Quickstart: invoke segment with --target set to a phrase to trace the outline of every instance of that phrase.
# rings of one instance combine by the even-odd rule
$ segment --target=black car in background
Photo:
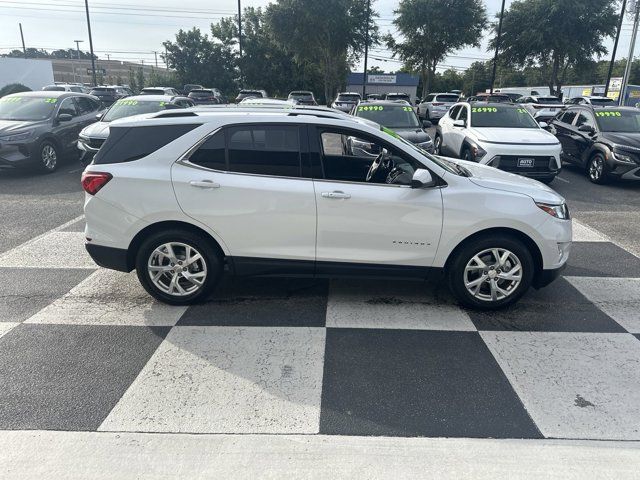
[[[403,102],[393,101],[363,101],[353,108],[351,113],[355,116],[364,118],[377,123],[391,130],[404,139],[414,144],[429,153],[434,153],[434,147],[433,140],[425,130],[433,125],[428,120],[420,121],[413,107]],[[357,153],[358,149],[362,149],[366,152],[366,146],[356,144],[358,140],[354,140],[347,146],[351,153]]]
[[[221,104],[226,102],[222,95],[220,91],[216,89],[209,89],[201,88],[199,89],[193,89],[189,92],[188,96],[195,104],[200,105],[214,105]]]
[[[410,104],[411,104],[411,98],[409,94],[400,92],[401,93],[387,93],[385,96],[385,100],[394,101],[405,101]]]
[[[0,98],[0,168],[15,168],[22,167],[39,169],[44,172],[53,172],[58,168],[61,159],[67,154],[76,153],[75,147],[81,130],[86,126],[94,122],[102,107],[100,99],[83,93],[51,91],[39,91],[13,94]]]
[[[572,163],[584,168],[589,180],[598,184],[603,184],[610,178],[640,181],[640,110],[632,107],[615,107],[595,108],[589,105],[570,106],[551,122],[551,129],[562,145],[562,160]]]
[[[90,94],[100,99],[100,100],[105,107],[110,106],[118,100],[127,96],[127,92],[123,89],[115,87],[107,87],[99,86],[91,89]]]
[[[293,91],[288,94],[287,100],[297,101],[296,102],[297,105],[309,105],[314,106],[318,105],[313,93],[314,92],[308,91],[303,91],[299,90],[297,91]]]

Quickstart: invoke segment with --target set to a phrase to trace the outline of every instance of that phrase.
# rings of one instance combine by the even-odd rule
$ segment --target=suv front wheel
[[[219,255],[207,240],[198,235],[188,231],[176,230],[170,230],[153,234],[143,241],[136,256],[136,265],[137,275],[142,285],[149,294],[162,302],[174,305],[186,305],[196,303],[209,297],[215,288],[222,275],[223,269],[222,260]]]
[[[463,305],[477,309],[498,309],[514,303],[528,290],[531,285],[534,275],[534,262],[530,252],[524,243],[513,237],[505,235],[488,235],[471,240],[456,253],[448,269],[448,278],[451,291]]]

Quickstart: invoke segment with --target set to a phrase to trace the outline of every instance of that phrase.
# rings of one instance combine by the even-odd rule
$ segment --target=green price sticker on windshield
[[[402,108],[404,109],[402,110],[407,111],[413,111],[413,108],[408,106],[406,106]]]
[[[495,113],[499,110],[495,107],[472,107],[472,113]]]
[[[18,103],[22,101],[23,99],[23,97],[2,97],[4,98],[0,98],[0,102],[7,103]]]
[[[529,112],[524,108],[518,108],[517,111],[518,113],[525,114]]]
[[[49,103],[53,104],[57,103],[57,98],[47,98],[43,101],[45,101],[45,103]]]
[[[377,106],[373,105],[375,106],[360,106],[358,107],[358,111],[380,111],[384,110],[384,107],[382,106]]]
[[[130,106],[134,106],[138,104],[138,101],[136,100],[119,100],[114,104],[117,105]]]
[[[159,106],[162,107],[166,106],[167,102],[161,101],[160,103],[159,101]]]
[[[617,111],[599,111],[594,114],[598,117],[620,117],[622,116],[621,112]]]

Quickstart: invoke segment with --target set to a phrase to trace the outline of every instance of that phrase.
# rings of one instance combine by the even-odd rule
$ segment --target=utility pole
[[[76,42],[77,55],[77,59],[79,64],[81,64],[80,59],[80,54],[79,43],[81,43],[84,41],[82,40],[74,40],[75,44]],[[76,70],[74,67],[74,81],[77,81],[76,76]],[[81,82],[82,84],[82,71],[80,74]]]
[[[22,44],[24,57],[25,59],[27,58],[27,54],[26,49],[24,38],[23,31],[21,23],[19,23],[19,26]]]
[[[105,54],[107,58],[108,61],[110,61],[110,54]]]
[[[93,47],[91,30],[90,19],[89,11],[88,0],[85,0],[85,6],[87,23],[89,40],[92,70],[92,74],[93,86],[97,86],[95,61]]]
[[[640,3],[635,0],[630,1],[630,9],[635,13],[633,29],[628,57],[620,92],[619,103],[622,107],[624,105],[626,89],[628,84],[631,68],[633,62],[635,45],[637,36],[640,17]]]
[[[155,66],[156,70],[158,68],[158,64],[157,51],[152,52],[154,53],[155,59]]]
[[[610,62],[607,76],[605,86],[604,96],[606,97],[608,94],[610,83],[611,78],[616,56],[618,44],[624,17],[626,6],[627,0],[623,0],[622,6],[619,19],[616,35],[612,52],[612,56]]]
[[[239,54],[239,60],[243,59],[242,58],[242,30],[241,9],[241,0],[238,0],[238,32]],[[241,67],[240,68],[240,76],[242,79],[242,74]],[[239,62],[240,66],[241,62]]]
[[[490,87],[490,93],[493,93],[493,90],[495,81],[497,65],[498,56],[501,38],[503,18],[504,14],[505,6],[505,0],[502,0],[502,3],[497,35],[496,41],[496,45],[493,63],[493,68]]]
[[[365,46],[364,55],[364,71],[362,91],[362,98],[365,99],[366,97],[367,72],[368,54],[369,33],[370,11],[370,0],[367,0],[366,26]]]

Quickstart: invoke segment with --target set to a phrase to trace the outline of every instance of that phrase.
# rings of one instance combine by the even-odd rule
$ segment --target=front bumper
[[[32,140],[32,141],[8,143],[0,143],[0,168],[17,168],[25,166],[30,166],[38,162],[33,157],[33,152],[36,150],[37,142]]]

